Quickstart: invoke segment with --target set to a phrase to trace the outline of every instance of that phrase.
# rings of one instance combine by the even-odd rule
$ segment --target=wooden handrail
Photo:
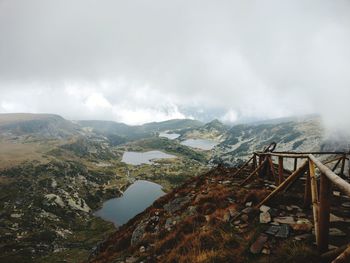
[[[346,160],[350,160],[347,157],[350,153],[340,152],[305,152],[301,153],[297,152],[254,152],[253,155],[242,168],[238,170],[237,175],[252,159],[259,158],[259,165],[256,167],[256,160],[253,167],[254,171],[241,182],[241,186],[251,179],[268,162],[269,166],[265,173],[271,173],[276,180],[278,187],[267,196],[256,206],[257,208],[269,201],[273,197],[292,186],[298,177],[303,176],[307,172],[306,177],[304,199],[304,206],[308,207],[312,202],[316,241],[320,253],[328,251],[329,230],[330,222],[330,200],[332,196],[332,185],[334,184],[341,192],[350,197],[350,184],[333,172],[341,162],[341,175],[343,175]],[[286,180],[284,177],[285,170],[283,166],[283,158],[290,158],[294,159],[294,171]],[[326,155],[341,155],[323,163],[313,155]],[[325,165],[337,161],[333,170]],[[306,159],[299,168],[297,159]],[[315,167],[320,171],[320,181],[316,176]],[[272,157],[278,157],[278,164],[273,164]],[[278,167],[278,178],[275,176],[274,167]]]
[[[309,158],[314,164],[315,164],[322,174],[323,174],[334,184],[345,194],[350,197],[350,184],[337,175],[330,169],[326,166],[320,161],[311,154],[310,153]]]

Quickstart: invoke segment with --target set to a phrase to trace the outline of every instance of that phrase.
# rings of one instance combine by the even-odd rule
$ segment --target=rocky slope
[[[277,142],[277,147],[276,151],[320,151],[324,142],[324,132],[319,118],[314,117],[301,120],[289,120],[286,122],[278,122],[255,124],[247,124],[235,125],[227,132],[226,139],[219,144],[215,149],[215,154],[213,158],[213,162],[224,162],[228,164],[236,164],[247,158],[253,151],[261,150],[267,145],[272,142]]]
[[[312,209],[309,207],[303,208],[303,180],[299,181],[289,190],[258,209],[254,207],[274,189],[272,182],[265,180],[257,180],[242,188],[239,183],[247,176],[247,171],[238,177],[231,177],[237,169],[231,168],[218,167],[198,177],[192,179],[168,194],[155,201],[152,206],[132,219],[103,242],[99,244],[91,254],[88,261],[96,263],[109,262],[259,262],[321,262],[314,243]],[[350,220],[343,217],[347,214],[338,204],[345,201],[345,197],[337,194],[333,198],[332,204],[334,208],[331,215],[331,236],[330,241],[333,247],[348,244]]]
[[[23,135],[28,136],[33,135],[31,136],[50,138],[63,138],[79,134],[79,127],[73,123],[65,119],[60,116],[51,114],[35,114],[19,113],[17,114],[0,114],[0,134],[4,134],[8,135],[19,136]]]

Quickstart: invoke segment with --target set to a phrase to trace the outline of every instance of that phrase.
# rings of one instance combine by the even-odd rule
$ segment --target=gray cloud
[[[219,118],[229,121],[248,118],[270,118],[315,112],[321,114],[326,125],[330,127],[350,128],[346,107],[350,98],[350,15],[350,3],[346,1],[187,1],[141,0],[137,1],[87,0],[66,1],[40,0],[25,1],[15,0],[0,0],[0,111],[56,112],[72,119],[86,119],[97,118],[117,120],[132,123],[195,116],[215,112]]]

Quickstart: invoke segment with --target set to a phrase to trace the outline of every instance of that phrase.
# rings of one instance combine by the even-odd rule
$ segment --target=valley
[[[331,148],[332,144],[322,137],[322,126],[317,118],[311,118],[274,123],[251,124],[229,127],[216,120],[206,124],[193,120],[174,120],[137,126],[130,126],[120,123],[100,121],[68,121],[57,115],[7,114],[0,114],[0,262],[80,262],[86,260],[96,246],[117,230],[112,222],[106,221],[94,215],[106,201],[121,196],[126,189],[135,182],[143,180],[159,184],[165,193],[181,185],[190,179],[207,172],[218,165],[232,166],[243,162],[252,151],[262,149],[268,142],[277,141],[279,150],[319,150],[323,147]],[[196,144],[185,143],[189,141]],[[344,147],[337,145],[332,147]]]

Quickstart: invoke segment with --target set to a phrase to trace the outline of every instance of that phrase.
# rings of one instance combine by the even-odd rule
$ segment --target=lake
[[[188,139],[186,140],[181,142],[182,145],[189,146],[189,147],[196,148],[204,150],[210,150],[214,148],[218,143],[212,140],[202,139]]]
[[[103,203],[103,207],[99,210],[93,214],[107,221],[113,222],[116,226],[120,226],[126,223],[130,219],[136,215],[143,211],[153,203],[157,199],[165,194],[162,190],[162,186],[158,184],[151,182],[143,180],[138,180],[129,186],[121,197],[111,199]]]
[[[152,160],[160,159],[175,158],[177,157],[175,155],[167,154],[163,152],[159,151],[137,152],[127,152],[129,151],[123,153],[122,162],[124,162],[128,164],[136,165],[145,164],[152,164]]]
[[[171,140],[178,138],[180,135],[181,134],[173,133],[169,133],[161,132],[160,134],[159,132],[159,137],[163,137],[167,138]]]

